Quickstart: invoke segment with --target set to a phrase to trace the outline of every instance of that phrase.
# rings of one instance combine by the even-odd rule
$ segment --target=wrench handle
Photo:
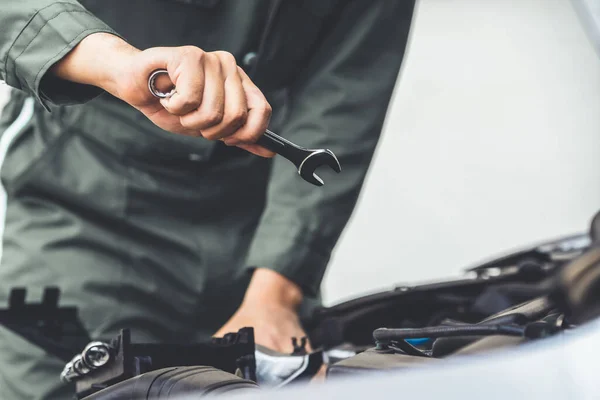
[[[282,156],[290,161],[299,167],[302,162],[310,151],[302,147],[297,145],[282,137],[267,129],[264,135],[261,136],[256,143],[257,144]]]

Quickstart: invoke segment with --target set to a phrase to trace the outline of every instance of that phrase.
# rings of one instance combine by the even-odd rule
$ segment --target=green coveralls
[[[78,306],[82,321],[92,338],[111,338],[123,327],[131,328],[138,341],[187,341],[213,334],[239,306],[254,267],[272,268],[301,286],[309,304],[318,302],[320,285],[330,254],[353,210],[379,136],[403,56],[415,0],[203,0],[190,4],[166,0],[2,0],[0,7],[0,78],[15,89],[0,121],[0,155],[2,185],[7,199],[6,215],[0,214],[0,226],[4,226],[0,272],[0,307],[5,307],[10,288],[26,287],[35,302],[45,286],[57,286],[62,290],[61,304]],[[207,51],[222,50],[230,51],[267,96],[274,110],[271,129],[308,148],[331,148],[344,168],[341,175],[320,171],[327,185],[319,189],[301,180],[292,164],[279,156],[270,161],[222,144],[163,132],[134,109],[94,87],[65,82],[46,74],[48,69],[88,35],[98,32],[113,32],[140,49],[158,46],[195,45]],[[58,377],[64,363],[0,327],[0,400],[69,398],[73,388],[62,386]]]

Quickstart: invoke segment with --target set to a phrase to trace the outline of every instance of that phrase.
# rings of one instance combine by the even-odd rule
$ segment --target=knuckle
[[[184,105],[186,109],[191,110],[197,109],[201,105],[201,101],[198,95],[193,97],[185,100]]]
[[[189,112],[199,107],[200,103],[199,99],[192,98],[188,98],[183,100],[177,105],[177,111],[182,112]]]
[[[267,102],[265,106],[265,114],[269,117],[271,117],[273,112],[272,106]]]
[[[265,102],[263,93],[261,91],[259,88],[253,85],[250,85],[250,88],[247,89],[249,93],[248,93],[251,97],[264,100]]]
[[[268,102],[265,102],[262,106],[258,107],[257,110],[260,114],[261,116],[265,118],[269,118],[272,116],[272,112],[273,112],[272,108]]]
[[[224,115],[224,114],[222,110],[213,110],[208,113],[204,119],[207,124],[212,125],[216,125],[222,122]]]
[[[180,46],[179,49],[180,51],[185,54],[190,53],[194,51],[195,51],[195,46],[190,45]]]
[[[165,108],[170,114],[175,115],[182,115],[181,111],[182,109],[181,105],[180,104],[172,103],[167,106],[165,106]]]
[[[215,53],[220,59],[229,61],[231,60],[235,60],[235,58],[232,53],[226,51],[220,50],[221,51],[216,51]]]
[[[168,106],[166,106],[164,107],[168,113],[174,116],[180,116],[180,117],[184,115],[185,114],[181,111],[182,109],[179,105],[171,104]]]
[[[223,64],[229,67],[233,67],[237,68],[237,62],[234,55],[231,53],[224,51],[219,51],[218,54],[219,58]]]
[[[201,49],[195,46],[184,46],[181,48],[184,55],[195,59],[198,61],[202,61],[205,56],[205,52]]]
[[[244,125],[247,119],[248,113],[248,111],[243,109],[239,109],[231,114],[228,119],[228,125],[233,127],[238,128]]]

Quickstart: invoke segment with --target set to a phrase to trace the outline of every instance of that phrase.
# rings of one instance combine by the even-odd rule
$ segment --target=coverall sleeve
[[[346,2],[339,18],[335,21],[306,68],[291,89],[289,116],[281,135],[309,148],[329,148],[337,155],[343,171],[338,175],[323,167],[318,172],[325,182],[324,186],[316,187],[301,180],[294,168],[290,168],[289,161],[279,157],[274,157],[265,208],[246,260],[248,269],[260,267],[275,270],[300,285],[306,296],[316,296],[333,249],[354,208],[379,138],[403,57],[414,7],[414,0],[355,0]]]
[[[116,33],[104,23],[86,10],[81,4],[73,0],[2,0],[0,16],[0,80],[4,80],[8,85],[31,94],[48,110],[48,104],[62,105],[86,102],[102,92],[99,88],[60,80],[46,74],[53,64],[60,60],[88,35],[100,32]]]

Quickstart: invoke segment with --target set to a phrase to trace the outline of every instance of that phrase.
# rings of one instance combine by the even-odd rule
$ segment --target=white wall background
[[[330,303],[367,291],[390,287],[397,283],[436,278],[456,272],[481,259],[514,247],[586,229],[591,216],[600,206],[600,61],[585,33],[569,0],[420,0],[411,45],[389,114],[386,128],[361,201],[337,249],[324,284],[326,302]]]
[[[358,207],[336,250],[324,284],[325,301],[329,304],[354,295],[393,286],[398,283],[437,278],[458,272],[471,264],[496,253],[533,242],[584,230],[591,216],[600,206],[600,60],[586,36],[569,0],[420,0],[410,48],[389,114],[383,138]]]

